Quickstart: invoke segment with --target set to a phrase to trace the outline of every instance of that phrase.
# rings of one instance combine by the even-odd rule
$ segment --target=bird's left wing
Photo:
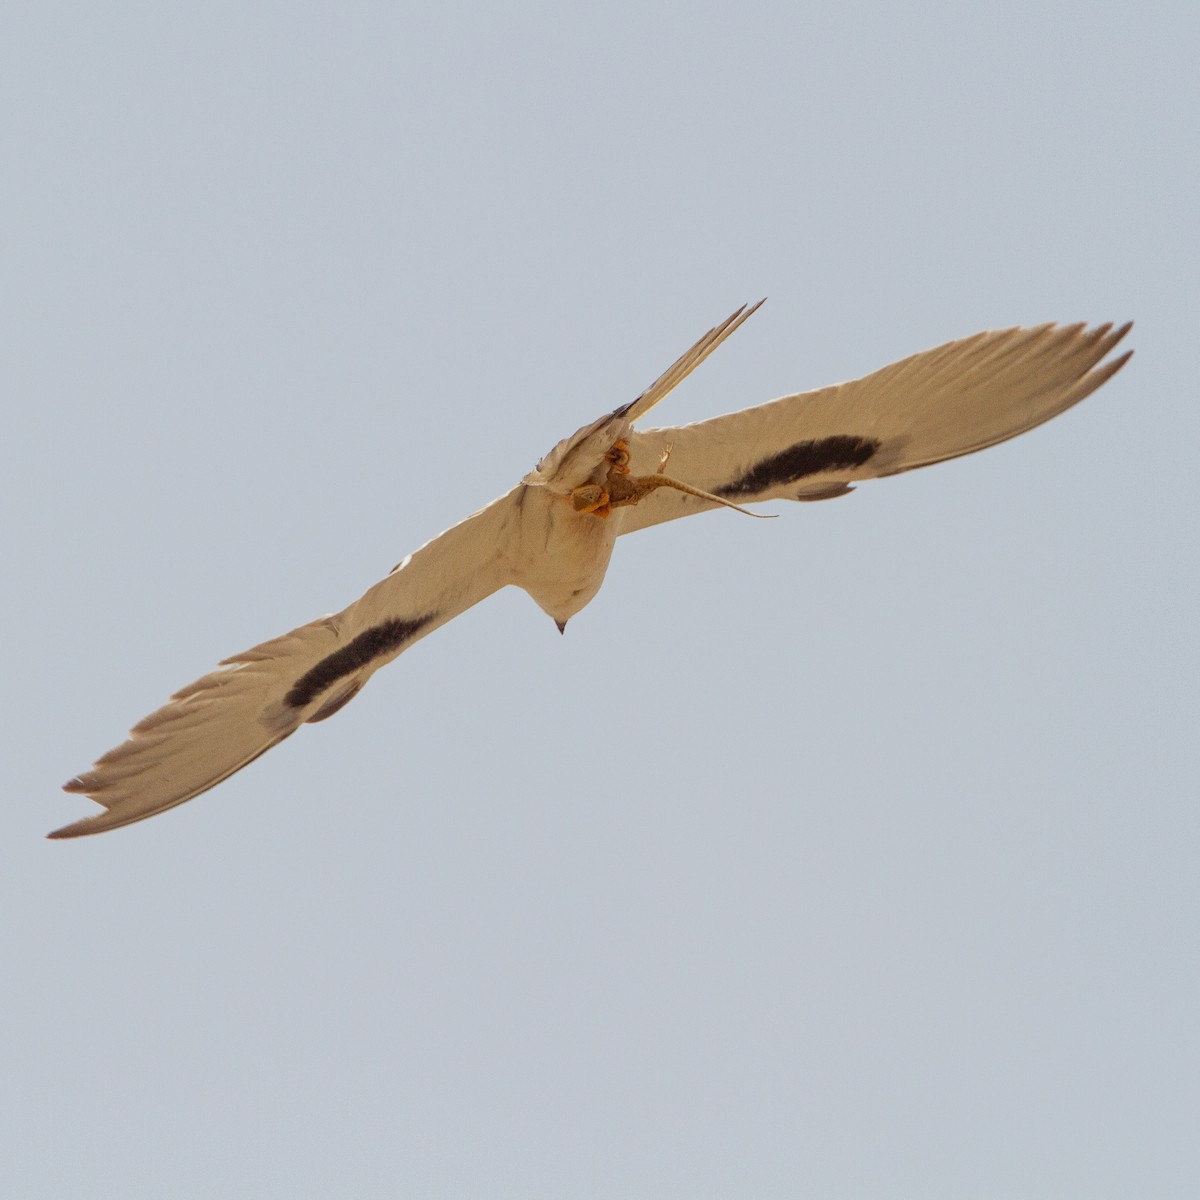
[[[1027,431],[1078,403],[1119,370],[1131,352],[1103,361],[1131,327],[1074,325],[989,331],[924,351],[854,381],[780,399],[690,426],[634,431],[629,440],[633,475],[652,473],[667,453],[667,475],[739,505],[773,499],[818,500],[846,494],[857,481],[894,474],[977,451]],[[715,507],[711,502],[664,488],[621,510],[622,534]]]
[[[51,838],[77,837],[129,824],[183,803],[219,783],[289,736],[302,724],[331,717],[360,690],[372,673],[425,635],[512,581],[510,545],[515,531],[520,486],[412,554],[350,606],[223,661],[217,669],[177,692],[167,704],[135,725],[126,741],[101,757],[89,771],[69,781],[64,790],[89,796],[106,810],[52,832]]]

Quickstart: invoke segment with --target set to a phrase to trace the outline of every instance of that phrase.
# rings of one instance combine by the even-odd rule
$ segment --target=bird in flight
[[[506,585],[522,587],[562,630],[599,592],[618,536],[691,514],[773,500],[821,501],[845,495],[861,480],[892,475],[984,449],[1032,429],[1081,401],[1120,369],[1133,351],[1107,358],[1132,326],[1047,325],[981,333],[913,355],[857,380],[783,398],[704,422],[673,428],[634,428],[641,419],[758,309],[760,303],[739,309],[705,335],[642,394],[560,441],[511,491],[415,551],[350,606],[226,659],[133,727],[127,739],[65,785],[64,791],[90,796],[103,810],[56,830],[51,838],[70,838],[127,825],[179,805],[213,787],[294,733],[303,724],[326,720],[353,698],[374,672],[423,637]]]

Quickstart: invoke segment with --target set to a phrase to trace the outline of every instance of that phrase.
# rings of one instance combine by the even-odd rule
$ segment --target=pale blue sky
[[[1198,964],[1196,330],[1200,318],[1195,4],[648,5],[52,4],[0,9],[4,562],[8,831],[0,851],[0,1191],[15,1197],[915,1197],[1179,1197],[1200,1175],[1200,968]],[[990,326],[1135,318],[1133,364],[1077,410],[1006,447],[756,523],[722,511],[620,543],[604,590],[562,638],[523,593],[504,592],[415,647],[347,707],[201,799],[152,822],[73,844],[41,840],[87,807],[57,790],[138,719],[222,657],[346,603],[411,550],[512,485],[557,439],[636,393],[714,321],[763,294],[769,304],[655,414],[677,424],[867,372],[909,352]]]

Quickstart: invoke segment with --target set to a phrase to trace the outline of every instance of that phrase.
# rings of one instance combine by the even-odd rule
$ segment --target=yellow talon
[[[612,464],[611,470],[621,474],[628,474],[629,470],[630,453],[628,443],[625,439],[617,439],[606,455],[606,459]]]

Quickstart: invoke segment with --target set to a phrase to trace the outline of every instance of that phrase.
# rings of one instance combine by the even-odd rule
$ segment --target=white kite
[[[348,607],[225,660],[217,669],[176,693],[167,704],[134,726],[128,739],[64,786],[67,792],[88,795],[105,809],[48,835],[64,839],[127,825],[185,802],[224,780],[306,724],[329,718],[359,692],[372,674],[418,640],[506,585],[522,587],[562,630],[592,599],[603,582],[617,536],[689,514],[771,500],[822,500],[845,495],[857,481],[886,476],[978,451],[1034,428],[1084,399],[1124,365],[1132,351],[1103,362],[1131,327],[1044,326],[981,333],[912,356],[858,380],[792,396],[700,423],[674,428],[636,430],[636,423],[753,313],[759,304],[739,310],[702,338],[641,396],[559,442],[513,490],[419,549]]]

